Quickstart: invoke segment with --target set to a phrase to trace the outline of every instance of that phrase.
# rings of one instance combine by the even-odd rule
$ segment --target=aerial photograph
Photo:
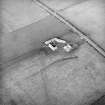
[[[0,105],[105,105],[105,0],[0,0]]]

